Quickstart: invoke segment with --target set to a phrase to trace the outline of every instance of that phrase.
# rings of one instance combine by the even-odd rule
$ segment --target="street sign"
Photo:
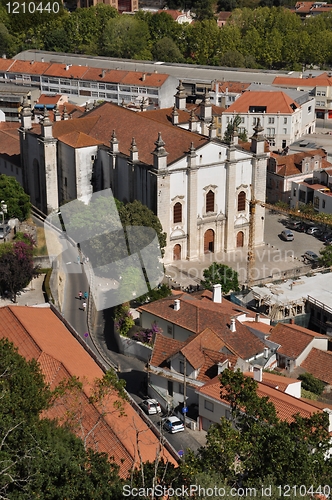
[[[184,455],[184,449],[183,451],[182,449],[178,451],[178,454],[181,459]]]
[[[188,407],[183,407],[182,409],[182,413],[187,413],[188,411]]]

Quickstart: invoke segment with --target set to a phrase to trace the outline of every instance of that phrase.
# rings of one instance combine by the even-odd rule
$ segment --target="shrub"
[[[313,393],[317,395],[321,395],[324,390],[325,384],[320,380],[313,376],[312,374],[308,373],[304,373],[299,376],[298,379],[302,381],[302,388]]]

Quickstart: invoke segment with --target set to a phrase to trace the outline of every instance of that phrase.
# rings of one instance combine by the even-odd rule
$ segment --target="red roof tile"
[[[328,384],[332,384],[332,353],[328,351],[324,351],[314,348],[313,348],[305,359],[300,366],[320,380]]]
[[[248,359],[263,351],[265,346],[263,342],[250,331],[247,327],[236,321],[236,332],[231,332],[229,327],[231,318],[242,313],[236,305],[224,299],[221,304],[215,303],[206,296],[212,296],[211,292],[206,291],[202,293],[188,295],[184,293],[176,297],[180,300],[180,310],[174,311],[174,300],[171,296],[140,307],[139,310],[148,312],[156,316],[178,325],[187,330],[189,336],[191,332],[197,334],[206,329],[210,329],[217,334],[224,343],[226,348],[229,348],[235,355],[244,359]]]
[[[63,77],[68,78],[82,78],[87,71],[87,66],[68,65],[57,63],[53,63],[43,72],[39,72],[45,76]]]
[[[81,118],[82,121],[88,118],[98,118],[94,126],[88,134],[101,141],[108,147],[112,132],[114,128],[119,144],[119,149],[123,154],[127,155],[131,146],[132,138],[135,137],[138,150],[139,159],[143,162],[149,165],[153,160],[152,153],[155,149],[155,142],[160,131],[167,152],[170,145],[167,161],[170,164],[186,155],[192,143],[196,149],[208,143],[208,139],[206,137],[175,127],[160,123],[156,125],[156,121],[151,119],[144,113],[135,113],[120,106],[110,103],[104,103],[91,111]]]
[[[50,63],[45,63],[36,61],[32,62],[29,61],[15,60],[13,64],[11,66],[9,71],[10,73],[23,74],[27,74],[42,75],[47,69],[50,65]]]
[[[218,81],[218,88],[219,92],[224,92],[228,91],[228,93],[234,93],[239,94],[243,92],[251,85],[250,83],[246,83],[231,81],[223,82],[225,81]],[[214,82],[213,86],[213,90],[215,90],[216,85]]]
[[[112,394],[105,403],[105,415],[101,419],[97,409],[88,403],[88,398],[91,393],[95,379],[103,377],[103,372],[90,356],[71,334],[64,325],[50,309],[14,306],[0,308],[0,338],[6,337],[18,347],[18,352],[29,360],[35,357],[39,361],[48,381],[54,384],[69,376],[77,376],[83,384],[83,391],[79,395],[82,405],[81,410],[86,433],[100,419],[102,424],[97,426],[94,435],[90,437],[90,444],[94,445],[98,441],[98,450],[106,452],[109,456],[113,456],[120,469],[121,476],[125,477],[132,466],[139,463],[139,459],[136,441],[138,432],[140,443],[140,451],[143,461],[154,461],[159,447],[158,439],[139,416],[128,402],[123,402],[125,415],[114,418],[113,404],[116,398]],[[70,396],[62,400],[62,405],[55,405],[45,414],[50,418],[57,416],[60,420],[65,418],[65,413],[76,404],[75,396],[70,401]],[[163,453],[166,460],[176,463],[166,449]]]
[[[84,132],[73,131],[73,132],[63,135],[61,135],[61,142],[62,142],[74,148],[79,148],[92,146],[97,145],[101,145],[102,143],[103,142],[99,141],[88,135],[83,133]]]
[[[268,340],[280,345],[281,346],[278,350],[278,353],[283,354],[290,358],[296,359],[312,341],[316,338],[326,339],[326,336],[312,331],[303,327],[293,324],[278,323],[271,331]]]
[[[275,92],[263,91],[247,91],[242,94],[235,102],[230,105],[226,112],[229,113],[248,113],[250,106],[266,106],[266,114],[275,114],[279,112],[283,114],[291,114],[295,112],[291,107],[297,108],[299,107],[288,95],[280,91]]]
[[[258,382],[257,396],[262,397],[268,397],[269,399],[274,405],[276,409],[278,417],[292,423],[294,414],[300,414],[302,417],[307,418],[314,414],[321,411],[317,407],[285,393],[279,390],[260,383]],[[218,401],[228,404],[226,401],[222,400],[220,394],[221,390],[219,377],[218,376],[197,390],[200,394],[208,396]]]

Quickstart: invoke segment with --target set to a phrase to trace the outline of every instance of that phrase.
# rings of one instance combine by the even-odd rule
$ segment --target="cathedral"
[[[250,200],[265,201],[266,193],[266,174],[268,153],[265,152],[265,141],[260,125],[256,125],[249,143],[239,145],[236,132],[229,146],[217,138],[212,118],[212,107],[208,99],[202,100],[194,132],[192,127],[193,113],[185,110],[185,97],[180,83],[175,99],[175,106],[170,110],[137,113],[111,103],[104,103],[88,111],[78,118],[70,119],[64,110],[62,116],[57,109],[50,115],[46,108],[39,124],[33,123],[31,110],[26,100],[21,113],[20,142],[24,188],[31,198],[31,203],[47,214],[62,204],[77,198],[88,201],[93,192],[111,188],[115,197],[124,203],[138,200],[149,207],[159,218],[167,236],[164,263],[169,264],[176,260],[197,261],[207,253],[228,252],[247,245],[249,240],[249,220]],[[263,245],[264,229],[264,207],[257,203],[253,237],[253,246]],[[187,129],[179,123],[178,116],[186,113],[190,125]]]

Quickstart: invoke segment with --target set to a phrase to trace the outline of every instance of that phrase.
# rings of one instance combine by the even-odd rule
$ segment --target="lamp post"
[[[1,202],[1,209],[2,219],[3,235],[3,239],[4,243],[6,241],[5,236],[5,213],[7,213],[7,203],[6,205],[3,199]]]

